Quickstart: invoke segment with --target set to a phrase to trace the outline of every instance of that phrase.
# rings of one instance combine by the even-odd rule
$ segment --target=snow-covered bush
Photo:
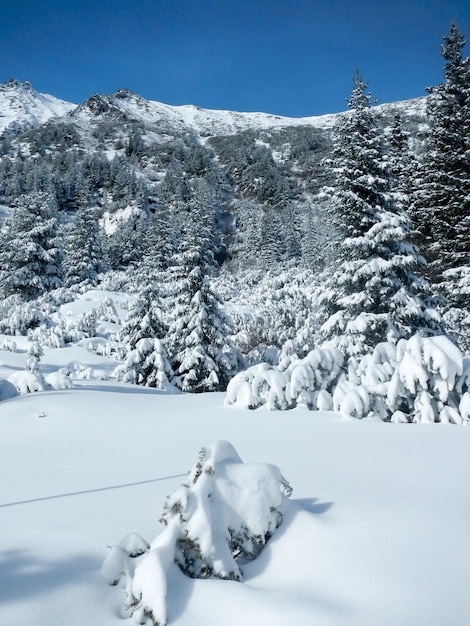
[[[17,348],[17,346],[16,342],[12,340],[4,339],[1,345],[0,346],[0,350],[5,351],[12,352],[16,352]]]
[[[35,328],[45,321],[46,317],[42,311],[31,303],[23,303],[18,296],[11,296],[3,301],[0,308],[0,333],[11,335],[26,335],[28,331]]]
[[[26,370],[24,371],[19,371],[15,372],[8,377],[8,382],[14,385],[14,386],[20,394],[24,394],[29,393],[49,390],[50,388],[42,375],[39,371],[35,372]]]
[[[277,368],[265,362],[251,367],[235,376],[228,385],[225,403],[243,408],[265,408],[282,410],[299,406],[321,410],[335,410],[345,417],[377,417],[385,421],[400,422],[448,422],[461,424],[470,418],[470,357],[464,358],[458,347],[445,336],[423,337],[417,333],[408,340],[402,339],[396,344],[385,342],[377,344],[373,352],[362,357],[359,362],[353,356],[345,363],[339,350],[323,348],[313,350],[303,359],[286,356]]]
[[[140,624],[148,617],[151,624],[165,625],[167,620],[166,597],[167,584],[166,572],[174,561],[187,576],[201,578],[216,577],[222,579],[242,581],[240,562],[256,558],[269,538],[282,522],[284,501],[293,491],[276,466],[265,464],[244,464],[231,444],[225,441],[219,441],[201,450],[198,460],[189,475],[188,481],[166,500],[161,521],[166,526],[149,547],[138,535],[131,535],[109,551],[102,568],[102,573],[109,584],[123,583],[127,596],[126,610],[132,612]]]
[[[228,406],[234,404],[242,408],[256,408],[263,406],[270,410],[291,408],[297,405],[317,409],[328,410],[332,408],[331,392],[342,371],[343,357],[337,349],[313,349],[305,358],[299,359],[294,356],[292,360],[285,358],[279,366],[272,366],[267,363],[255,365],[236,375],[229,383],[225,402]]]
[[[90,309],[84,312],[78,319],[76,323],[77,332],[81,333],[81,337],[90,338],[96,335],[97,329],[97,319],[98,317],[96,309]]]
[[[459,412],[459,406],[464,388],[469,384],[460,380],[464,373],[464,358],[459,349],[445,335],[425,338],[416,334],[407,341],[399,342],[397,348],[398,365],[394,372],[388,389],[387,400],[390,410],[404,410],[413,422],[443,422],[462,423],[463,419]]]

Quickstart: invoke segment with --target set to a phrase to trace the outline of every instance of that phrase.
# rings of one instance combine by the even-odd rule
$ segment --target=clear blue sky
[[[424,95],[425,88],[442,80],[441,38],[453,19],[470,41],[470,0],[264,0],[28,0],[0,0],[0,83],[11,77],[30,81],[37,90],[78,104],[94,93],[111,93],[125,86],[147,98],[173,104],[195,104],[203,107],[250,111],[264,111],[290,116],[313,115],[343,110],[351,88],[353,71],[357,68],[368,82],[373,95],[382,103]],[[464,53],[470,54],[470,44]]]

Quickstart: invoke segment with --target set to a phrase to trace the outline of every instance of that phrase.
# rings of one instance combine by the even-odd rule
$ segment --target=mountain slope
[[[165,125],[181,130],[192,131],[202,137],[234,134],[248,130],[272,129],[293,126],[310,126],[322,129],[332,129],[341,113],[297,118],[287,117],[261,112],[239,112],[227,110],[211,110],[192,105],[173,106],[144,98],[127,89],[120,89],[112,95],[102,95],[94,94],[79,106],[47,94],[38,93],[29,82],[20,83],[17,79],[11,79],[0,85],[0,133],[10,135],[39,126],[51,119],[58,119],[66,117],[75,109],[75,117],[79,119],[99,118],[111,112],[117,113],[125,119],[152,125]],[[426,97],[405,101],[376,106],[378,114],[388,117],[398,112],[406,118],[424,118]]]
[[[74,109],[76,105],[59,99],[47,94],[40,93],[33,89],[29,82],[21,83],[13,78],[0,85],[0,134],[8,136],[40,125],[52,118],[61,118]]]

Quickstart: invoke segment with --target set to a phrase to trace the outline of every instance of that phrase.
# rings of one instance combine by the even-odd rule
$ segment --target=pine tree
[[[175,244],[170,212],[167,205],[164,202],[158,201],[154,216],[149,219],[145,234],[144,252],[141,267],[142,271],[147,274],[150,272],[157,277],[167,270],[170,264],[171,259],[175,251]]]
[[[64,263],[66,282],[70,285],[86,282],[93,286],[97,284],[98,275],[103,266],[103,255],[97,209],[84,204],[77,211],[76,217],[65,246],[66,255]]]
[[[192,198],[190,202],[191,220],[184,229],[181,252],[174,257],[175,264],[172,270],[173,289],[171,306],[172,310],[169,333],[169,345],[170,361],[175,373],[175,384],[184,391],[195,392],[224,390],[230,376],[232,365],[227,335],[230,327],[230,321],[221,308],[221,299],[211,288],[209,277],[214,270],[214,239],[212,231],[213,219],[213,211],[210,193],[205,182],[197,180],[194,185]]]
[[[367,85],[357,71],[354,76],[354,84],[349,104],[351,111],[340,123],[338,130],[338,147],[335,152],[334,161],[338,187],[333,199],[333,209],[339,233],[343,234],[344,240],[340,242],[342,263],[328,280],[321,298],[324,322],[321,329],[321,338],[330,340],[347,355],[358,355],[371,351],[378,342],[409,336],[416,331],[431,333],[438,329],[437,317],[428,310],[420,295],[426,288],[426,283],[412,272],[423,261],[416,248],[407,241],[411,226],[407,215],[400,210],[393,193],[383,139],[374,119],[370,93],[366,93]]]
[[[120,340],[126,346],[127,356],[124,363],[116,368],[114,376],[124,382],[165,389],[166,384],[172,381],[173,375],[166,348],[166,335],[169,328],[163,318],[163,309],[156,283],[152,278],[151,272],[143,282],[137,298],[131,308],[120,334]]]
[[[142,339],[152,339],[154,338],[163,339],[166,335],[168,329],[166,324],[163,319],[162,310],[162,304],[155,283],[150,280],[146,280],[142,285],[137,298],[131,308],[120,334],[121,341],[125,344],[128,351],[134,350],[138,342]]]
[[[17,199],[15,207],[6,225],[6,231],[2,238],[2,248],[0,252],[0,293],[5,297],[16,293],[25,300],[33,299],[50,290],[60,287],[62,283],[62,270],[63,252],[58,211],[55,202],[49,193],[35,193],[21,196]]]
[[[427,150],[424,159],[422,180],[413,206],[412,216],[418,229],[418,243],[429,264],[428,275],[433,282],[441,282],[443,271],[470,264],[470,57],[462,57],[466,39],[453,22],[448,33],[443,39],[442,55],[445,60],[444,83],[430,89],[428,104],[429,132]]]

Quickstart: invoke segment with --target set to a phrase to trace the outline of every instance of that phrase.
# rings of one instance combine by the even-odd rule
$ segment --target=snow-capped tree
[[[348,356],[370,352],[376,344],[387,339],[394,340],[409,336],[418,330],[429,335],[441,330],[438,315],[427,307],[421,296],[426,290],[428,284],[414,274],[414,270],[424,262],[417,249],[407,239],[411,230],[411,224],[406,214],[401,210],[393,192],[391,177],[388,169],[383,138],[376,124],[367,85],[357,71],[351,96],[348,103],[352,111],[343,117],[338,129],[338,147],[335,151],[334,164],[337,177],[337,188],[332,201],[332,210],[338,231],[344,238],[340,245],[342,264],[328,279],[321,300],[324,322],[320,330],[320,340],[330,340]]]
[[[103,269],[103,255],[97,208],[84,205],[78,209],[75,220],[66,242],[65,250],[66,254],[64,264],[66,281],[69,285],[78,284],[85,281],[91,285],[96,285],[99,272]]]
[[[171,318],[168,343],[171,362],[175,375],[175,384],[184,391],[196,392],[222,390],[228,381],[233,366],[231,357],[229,340],[230,320],[221,307],[222,303],[220,298],[212,289],[209,278],[215,267],[212,227],[214,219],[210,193],[206,185],[200,181],[195,182],[191,204],[191,222],[186,224],[180,251],[174,258],[174,265],[171,270],[172,280],[172,293],[170,297]]]
[[[172,383],[173,373],[169,360],[166,348],[166,335],[169,328],[163,318],[163,308],[156,283],[151,278],[151,274],[142,285],[137,298],[131,308],[120,334],[120,340],[124,343],[127,354],[125,361],[116,368],[113,375],[119,380],[125,382],[164,389],[167,383]]]
[[[163,307],[155,281],[147,280],[142,286],[135,301],[131,307],[120,334],[120,339],[125,345],[128,351],[134,350],[138,342],[142,339],[152,339],[154,338],[163,339],[168,331],[168,327],[163,318]]]
[[[441,282],[444,270],[470,264],[470,58],[462,56],[466,41],[456,24],[452,23],[441,50],[445,63],[443,83],[429,89],[428,109],[429,131],[423,167],[423,173],[412,209],[412,215],[418,229],[418,243],[429,264],[428,275],[433,282]]]
[[[175,251],[175,244],[170,212],[167,205],[163,202],[159,201],[156,208],[154,216],[148,220],[145,236],[144,251],[142,260],[141,269],[144,274],[152,273],[156,277],[166,270],[169,266],[173,255]]]
[[[33,299],[50,290],[60,287],[62,283],[62,273],[63,251],[58,211],[54,199],[48,193],[35,193],[18,197],[11,216],[6,223],[6,231],[1,237],[2,248],[0,252],[0,292],[4,298],[17,293],[25,300]]]
[[[134,348],[130,350],[124,362],[115,369],[112,376],[123,382],[161,389],[165,389],[168,383],[169,385],[173,378],[173,372],[168,357],[164,342],[156,337],[151,338],[143,338],[137,341]]]

